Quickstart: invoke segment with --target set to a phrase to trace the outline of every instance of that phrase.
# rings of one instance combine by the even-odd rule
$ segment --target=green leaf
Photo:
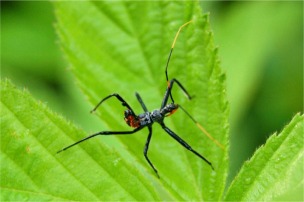
[[[90,158],[99,163],[104,164],[99,158],[106,155],[101,149],[104,144],[113,151],[117,151],[128,167],[129,172],[145,186],[149,186],[151,199],[174,200],[221,200],[224,191],[228,165],[228,107],[225,91],[225,76],[220,70],[216,49],[213,44],[213,39],[208,20],[208,15],[203,15],[197,2],[132,2],[87,1],[85,2],[54,2],[57,21],[56,27],[64,53],[80,87],[93,107],[104,97],[112,93],[119,93],[137,113],[141,114],[142,110],[134,95],[136,91],[140,93],[149,110],[159,108],[167,85],[164,74],[165,66],[172,42],[179,27],[193,18],[194,22],[183,29],[175,45],[169,68],[169,78],[177,78],[194,97],[191,101],[187,100],[176,85],[172,92],[176,103],[180,104],[205,127],[213,137],[226,146],[225,150],[220,149],[216,144],[206,137],[182,111],[176,113],[165,120],[166,124],[196,150],[210,160],[215,168],[215,172],[205,163],[183,147],[162,130],[156,123],[153,129],[153,134],[148,154],[155,167],[158,169],[161,179],[157,179],[144,157],[142,152],[148,133],[145,129],[132,136],[102,137],[90,140],[65,152],[64,156],[59,157],[71,162],[75,160],[75,155],[79,159]],[[133,130],[128,128],[123,119],[123,108],[120,103],[113,98],[102,105],[96,114],[103,120],[99,130]],[[108,175],[117,180],[128,191],[131,187],[140,191],[143,186],[131,179],[128,173],[117,171],[113,168],[108,170]],[[68,135],[73,141],[63,141],[62,146],[70,144],[85,136],[77,136],[72,133]],[[102,186],[106,186],[108,178],[97,176],[93,179]],[[126,200],[144,199],[132,194],[125,197]],[[78,169],[91,167],[80,162]],[[106,156],[109,162],[117,160],[111,156]],[[82,147],[87,155],[78,155]],[[104,200],[106,196],[100,192],[99,198]],[[117,167],[126,166],[118,163]],[[117,190],[114,194],[122,194]]]
[[[226,194],[225,200],[230,201],[266,201],[284,199],[284,195],[288,195],[289,192],[298,191],[294,195],[289,198],[285,198],[285,200],[303,200],[303,156],[304,152],[303,145],[303,126],[304,122],[303,115],[296,115],[293,119],[284,129],[279,135],[274,134],[267,140],[266,144],[258,149],[250,160],[245,163],[237,176],[232,183]]]
[[[140,174],[134,175],[136,169],[129,165],[114,151],[106,147],[102,142],[98,143],[90,142],[92,149],[83,150],[79,148],[73,152],[73,157],[69,153],[55,154],[59,149],[67,143],[72,141],[68,136],[84,137],[86,133],[52,112],[43,104],[34,100],[27,91],[21,91],[17,89],[8,81],[1,81],[1,88],[1,166],[0,170],[1,182],[1,201],[9,200],[14,201],[29,199],[38,201],[45,200],[96,200],[127,199],[132,200],[159,199],[153,191],[152,186],[147,179],[143,180]],[[98,160],[90,153],[99,153]]]

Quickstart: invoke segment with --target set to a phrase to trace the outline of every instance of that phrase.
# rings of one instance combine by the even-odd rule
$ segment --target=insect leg
[[[149,145],[152,135],[152,127],[150,126],[148,126],[149,132],[146,142],[144,149],[144,155],[147,161],[152,168],[156,174],[158,178],[160,178],[158,174],[158,172],[156,168],[154,167],[152,163],[149,159],[147,154],[148,152]]]
[[[177,79],[173,78],[170,82],[166,90],[162,103],[161,108],[163,108],[167,103],[169,96],[171,96],[172,101],[174,104],[174,101],[171,95],[171,91],[173,87],[173,84],[176,83],[177,83],[177,84],[181,89],[186,96],[190,101],[191,97],[187,91],[183,86]]]
[[[172,131],[166,126],[163,124],[162,123],[162,128],[172,137],[177,141],[184,147],[193,153],[197,156],[201,158],[203,160],[209,165],[210,165],[213,170],[214,170],[214,169],[211,162],[209,161],[204,157],[197,152],[187,143]]]
[[[91,109],[91,113],[97,110],[97,109],[103,102],[112,97],[115,96],[122,104],[124,106],[131,110],[134,115],[135,115],[134,111],[132,109],[129,105],[119,94],[115,93],[111,94],[101,100],[96,106],[92,111]]]
[[[59,153],[68,149],[82,142],[99,135],[123,135],[132,134],[142,129],[144,127],[138,127],[140,128],[136,128],[132,131],[103,131],[93,134],[82,139],[56,152]]]
[[[148,112],[148,110],[140,96],[137,92],[135,94],[137,99],[141,105],[144,111],[147,112]]]

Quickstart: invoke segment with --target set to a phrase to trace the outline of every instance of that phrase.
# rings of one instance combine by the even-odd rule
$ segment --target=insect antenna
[[[166,77],[167,85],[170,86],[170,84],[168,76],[168,72],[167,72],[169,64],[173,50],[178,37],[183,27],[184,27],[189,24],[193,22],[193,20],[191,20],[179,27],[179,29],[176,34],[171,47],[167,61],[165,69],[165,73]],[[170,91],[170,97],[173,103],[173,99]]]
[[[179,29],[176,34],[172,44],[171,48],[167,61],[165,71],[166,79],[168,83],[169,80],[167,71],[171,57],[175,44],[180,33],[183,27],[184,27],[193,22],[193,20],[191,20],[179,27]]]
[[[206,136],[210,139],[218,146],[223,150],[225,150],[225,147],[214,138],[208,133],[206,129],[195,120],[181,105],[179,105],[179,109],[180,107],[187,115],[197,126]]]

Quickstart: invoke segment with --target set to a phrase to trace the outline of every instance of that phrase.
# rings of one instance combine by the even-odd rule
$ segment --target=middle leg
[[[149,132],[148,137],[146,141],[146,143],[144,149],[144,155],[147,161],[152,168],[156,174],[158,178],[160,178],[158,174],[158,171],[157,170],[149,159],[147,154],[148,152],[149,145],[152,135],[152,127],[150,126],[148,126]]]
[[[144,111],[147,112],[148,112],[148,110],[142,99],[140,95],[136,92],[135,94],[137,99],[141,105]]]

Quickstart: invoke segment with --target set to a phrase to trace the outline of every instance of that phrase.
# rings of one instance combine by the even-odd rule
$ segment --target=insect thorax
[[[155,110],[151,112],[146,112],[134,117],[134,116],[128,116],[133,120],[137,120],[139,124],[138,127],[141,126],[147,126],[153,124],[155,122],[162,122],[164,118],[165,117],[161,114],[160,110]],[[126,121],[130,126],[135,127],[131,125]]]
[[[162,114],[160,110],[153,110],[150,114],[150,116],[153,122],[162,122],[164,118],[164,116]]]
[[[128,108],[125,112],[125,120],[128,125],[134,128],[137,128],[141,126],[147,126],[153,124],[153,122],[155,122],[162,123],[165,116],[168,116],[172,114],[178,109],[178,105],[173,103],[166,105],[165,107],[159,110],[158,109],[154,110],[151,112],[147,112],[137,115],[136,115],[129,109]]]
[[[145,126],[149,125],[153,123],[153,121],[150,116],[151,113],[150,112],[147,112],[143,113],[138,115],[138,116],[140,123],[141,126]]]

